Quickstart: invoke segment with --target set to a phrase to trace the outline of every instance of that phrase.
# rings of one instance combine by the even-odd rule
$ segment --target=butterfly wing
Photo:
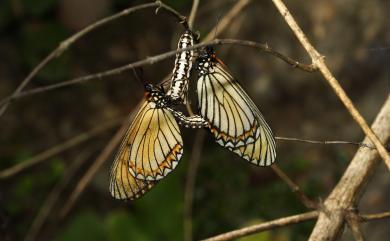
[[[130,150],[121,145],[120,150],[118,153],[110,172],[110,182],[109,189],[112,196],[117,199],[129,200],[133,200],[138,198],[145,194],[149,190],[154,186],[156,182],[154,181],[139,180],[134,177],[129,171],[129,163],[127,159]]]
[[[182,155],[183,149],[183,143],[178,125],[174,117],[170,111],[165,108],[160,107],[153,101],[145,101],[136,116],[128,130],[125,137],[122,142],[121,146],[116,159],[122,159],[128,162],[128,169],[131,175],[137,179],[142,180],[154,181],[161,179],[175,168]]]
[[[275,145],[275,141],[271,130],[254,103],[235,79],[228,71],[225,65],[217,59],[210,58],[205,63],[198,64],[199,76],[197,84],[198,98],[199,107],[201,115],[210,123],[210,130],[216,139],[217,143],[232,151],[255,165],[264,166],[271,165],[275,160],[276,156]]]

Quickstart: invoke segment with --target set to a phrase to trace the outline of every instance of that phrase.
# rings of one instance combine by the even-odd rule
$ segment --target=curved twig
[[[65,151],[98,135],[107,130],[116,126],[123,121],[124,118],[120,118],[100,125],[86,132],[80,134],[62,143],[48,149],[22,162],[8,168],[0,171],[0,179],[8,178],[15,175],[28,168],[44,161],[53,156]]]
[[[98,73],[90,75],[79,77],[71,80],[65,81],[59,83],[36,88],[22,92],[7,98],[7,101],[23,98],[32,95],[56,89],[76,84],[84,83],[85,82],[96,79],[101,79],[110,76],[120,74],[126,71],[139,67],[146,65],[152,65],[156,63],[166,59],[174,56],[178,53],[189,50],[198,49],[208,46],[225,45],[225,44],[236,45],[254,48],[276,57],[282,60],[288,64],[296,68],[309,72],[316,72],[316,67],[312,65],[301,64],[301,63],[274,50],[267,44],[263,44],[251,41],[246,40],[228,39],[215,39],[215,40],[207,42],[196,44],[194,46],[186,48],[171,51],[161,54],[157,55],[119,67]]]
[[[373,143],[376,147],[379,154],[384,161],[388,169],[390,170],[390,156],[383,144],[378,138],[378,137],[370,128],[365,120],[356,108],[353,103],[339,83],[339,82],[333,75],[326,64],[324,56],[320,55],[310,42],[289,11],[285,5],[282,0],[272,0],[277,8],[300,42],[310,56],[312,60],[314,66],[317,67],[322,74],[324,78],[332,88],[335,93],[339,98],[355,121],[360,126],[363,131]]]
[[[251,234],[263,231],[294,224],[314,219],[318,217],[319,213],[315,211],[305,213],[282,218],[271,221],[258,224],[243,228],[232,231],[202,240],[203,241],[224,241],[231,240],[242,237],[247,236]]]
[[[160,1],[156,1],[151,3],[142,4],[132,7],[125,9],[120,12],[110,16],[102,19],[86,27],[60,43],[57,48],[50,53],[43,61],[38,64],[22,82],[17,88],[12,95],[9,96],[0,101],[0,118],[9,106],[11,101],[15,99],[15,98],[36,75],[36,74],[52,60],[62,55],[62,53],[68,49],[72,44],[90,32],[100,27],[121,17],[126,16],[136,11],[148,8],[157,7],[156,12],[157,13],[159,9],[164,9],[178,19],[179,22],[182,23],[185,28],[189,26],[188,25],[185,17],[172,8],[165,4]]]

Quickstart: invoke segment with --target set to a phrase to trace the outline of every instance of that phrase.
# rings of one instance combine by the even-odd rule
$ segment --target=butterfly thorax
[[[205,47],[200,54],[197,59],[197,63],[196,67],[198,72],[198,75],[201,76],[212,74],[214,71],[215,64],[217,60],[216,61],[215,53],[212,47]]]
[[[145,96],[147,101],[155,104],[155,108],[164,108],[169,105],[168,104],[169,100],[168,99],[164,93],[162,89],[157,88],[151,85],[146,85],[145,90],[146,88],[146,91]]]

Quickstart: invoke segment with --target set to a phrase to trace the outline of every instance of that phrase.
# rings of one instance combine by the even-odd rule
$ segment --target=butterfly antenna
[[[148,85],[150,84],[146,82],[144,78],[143,69],[144,68],[137,68],[139,69],[133,68],[132,67],[133,73],[138,82],[140,82],[143,87],[146,88],[147,84]]]

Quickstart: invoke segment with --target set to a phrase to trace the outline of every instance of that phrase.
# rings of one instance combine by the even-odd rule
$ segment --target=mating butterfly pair
[[[145,86],[146,97],[144,102],[126,133],[111,169],[110,182],[110,194],[117,199],[134,199],[140,197],[161,179],[171,172],[177,165],[183,154],[183,143],[177,121],[188,127],[204,127],[209,130],[219,144],[252,163],[259,166],[267,166],[272,164],[276,159],[275,141],[271,130],[256,106],[237,81],[229,72],[224,64],[216,56],[212,48],[208,47],[201,50],[196,60],[196,68],[198,73],[197,90],[199,115],[188,117],[173,109],[173,103],[185,103],[190,73],[192,65],[193,51],[183,51],[176,55],[175,65],[172,76],[170,89],[165,94],[163,89],[149,85]],[[178,48],[182,49],[193,45],[193,35],[188,29],[180,38]]]

